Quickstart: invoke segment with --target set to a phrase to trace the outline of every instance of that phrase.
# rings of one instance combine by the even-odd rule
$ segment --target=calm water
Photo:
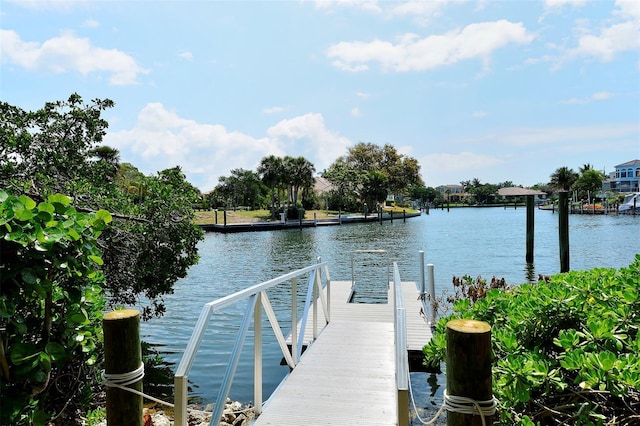
[[[525,208],[513,209],[493,208],[467,209],[431,210],[429,215],[391,222],[311,228],[297,230],[231,234],[208,233],[200,246],[201,261],[190,270],[189,276],[176,284],[174,294],[166,297],[167,312],[163,318],[143,324],[143,339],[159,346],[169,362],[178,363],[204,304],[233,292],[311,264],[319,257],[328,262],[332,280],[351,280],[351,251],[364,249],[384,249],[398,262],[402,281],[420,281],[419,250],[425,251],[425,263],[435,264],[436,294],[451,289],[451,277],[464,275],[505,278],[511,284],[523,283],[540,274],[553,274],[559,271],[558,214],[536,210],[534,265],[525,263],[526,213]],[[612,216],[570,215],[570,264],[572,270],[628,266],[640,249],[640,216]],[[244,306],[237,306],[214,316],[189,376],[192,387],[191,393],[209,403],[215,400]],[[280,365],[281,356],[276,342],[263,326],[264,388],[265,400],[288,372],[288,368]],[[231,398],[245,402],[252,401],[252,339],[249,335],[231,392]],[[422,406],[428,406],[438,399],[440,377],[411,373],[415,391],[423,394]],[[356,256],[356,272],[371,271],[364,281],[385,282],[386,269],[380,261]],[[269,295],[278,312],[278,292]],[[285,317],[279,317],[283,328],[289,330]]]

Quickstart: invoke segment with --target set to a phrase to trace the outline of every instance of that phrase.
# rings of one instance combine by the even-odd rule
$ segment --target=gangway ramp
[[[344,281],[332,281],[330,297],[331,311],[329,323],[314,341],[311,327],[307,327],[303,342],[308,347],[297,366],[276,390],[265,404],[262,412],[255,421],[254,425],[394,425],[398,423],[398,410],[396,380],[396,356],[394,330],[394,293],[390,283],[388,303],[369,304],[363,303],[348,303],[352,282]],[[405,301],[407,329],[407,351],[420,351],[431,337],[430,329],[421,314],[422,306],[416,284],[412,282],[402,282],[401,286]],[[319,319],[324,320],[322,313]]]

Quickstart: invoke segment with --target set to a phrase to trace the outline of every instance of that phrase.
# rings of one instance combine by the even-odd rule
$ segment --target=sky
[[[577,170],[586,163],[609,174],[617,164],[640,158],[640,2],[636,0],[443,0],[409,1],[341,0],[305,1],[125,1],[3,0],[0,6],[0,100],[27,110],[37,110],[50,101],[64,100],[76,92],[87,102],[93,99],[112,99],[116,105],[102,114],[110,124],[104,143],[119,150],[121,161],[131,163],[147,175],[179,165],[189,181],[204,192],[212,189],[234,169],[254,170],[266,155],[304,157],[313,163],[318,175],[359,142],[393,145],[400,153],[418,159],[425,185],[435,187],[478,178],[482,184],[510,181],[523,187],[548,182],[553,171],[564,166]]]

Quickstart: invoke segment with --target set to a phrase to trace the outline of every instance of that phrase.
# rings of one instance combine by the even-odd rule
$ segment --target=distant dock
[[[206,232],[231,233],[281,230],[309,228],[325,226],[338,226],[344,224],[360,223],[367,222],[398,221],[403,221],[409,218],[421,216],[421,212],[416,212],[408,213],[404,212],[396,213],[385,213],[381,215],[343,215],[338,218],[315,220],[291,220],[275,222],[260,221],[260,222],[237,223],[217,224],[201,224],[198,226]]]

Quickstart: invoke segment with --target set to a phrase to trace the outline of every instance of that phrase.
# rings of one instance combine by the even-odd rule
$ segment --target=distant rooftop
[[[542,191],[529,189],[530,188],[516,187],[508,187],[504,188],[500,188],[497,193],[502,196],[517,196],[538,195],[546,195],[546,193]]]

